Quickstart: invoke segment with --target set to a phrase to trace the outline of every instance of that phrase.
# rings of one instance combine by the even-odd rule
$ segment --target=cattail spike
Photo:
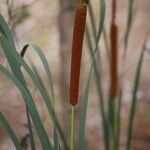
[[[79,82],[80,74],[81,58],[82,52],[83,38],[85,26],[86,19],[87,7],[86,3],[81,2],[78,6],[76,11],[74,25],[73,37],[72,48],[71,69],[70,86],[70,104],[74,106],[75,105],[76,105],[78,100]]]
[[[115,22],[116,14],[116,0],[113,0],[112,3],[112,16],[111,29],[110,33],[111,49],[111,95],[112,97],[116,97],[117,95],[118,78],[117,73],[117,46],[118,34],[118,30],[117,26]]]
[[[113,23],[111,26],[111,96],[116,97],[117,93],[117,83],[118,85],[117,76],[117,43],[118,29],[116,25],[116,24]]]

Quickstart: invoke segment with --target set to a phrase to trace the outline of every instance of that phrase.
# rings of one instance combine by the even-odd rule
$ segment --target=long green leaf
[[[105,13],[105,0],[99,0],[100,4],[100,10],[99,23],[98,30],[97,34],[95,47],[94,51],[96,51],[98,47],[99,40],[101,36],[101,34],[103,30],[104,25]]]
[[[128,13],[127,22],[125,34],[124,43],[125,48],[125,52],[124,52],[126,56],[126,54],[128,43],[129,35],[132,23],[133,19],[133,8],[134,0],[128,0],[129,5],[128,8]],[[124,57],[126,57],[125,55]]]
[[[36,149],[33,135],[32,126],[29,113],[28,108],[26,108],[27,118],[29,131],[29,135],[31,147],[32,150],[35,150]],[[21,55],[23,58],[28,47],[28,45],[24,46],[21,52]],[[21,67],[21,66],[20,65],[20,67]]]
[[[47,60],[45,56],[39,46],[35,44],[33,44],[31,45],[38,54],[41,60],[47,75],[49,83],[50,90],[53,101],[54,99],[54,92],[53,83],[52,74]]]
[[[18,53],[14,51],[12,54],[18,62],[18,63],[22,64],[21,65],[26,71],[31,78],[37,88],[40,92],[44,100],[48,110],[51,116],[52,120],[57,128],[57,129],[59,132],[63,142],[64,142],[64,145],[66,149],[68,149],[68,145],[66,141],[65,135],[64,135],[60,125],[57,119],[52,107],[50,98],[49,97],[43,87],[40,83],[37,77],[30,68],[27,64]],[[2,40],[4,41],[2,42],[8,42],[6,43],[10,46],[8,46],[11,52],[12,47],[11,43],[3,36]]]
[[[22,150],[22,149],[21,145],[16,136],[14,132],[7,121],[1,111],[0,114],[0,123],[6,130],[9,135],[9,136],[14,144],[17,150]]]
[[[64,133],[59,123],[54,111],[53,112],[53,107],[51,103],[51,99],[49,97],[47,93],[44,89],[43,84],[41,84],[41,83],[37,77],[38,76],[35,76],[31,69],[29,67],[23,59],[17,54],[15,54],[15,56],[18,62],[20,62],[23,67],[29,75],[33,81],[35,85],[40,92],[44,100],[51,117],[52,121],[53,121],[54,125],[58,131],[58,133],[59,133],[62,140],[64,144],[64,146],[66,150],[69,149],[66,140]],[[51,72],[47,61],[42,51],[37,45],[34,44],[30,46],[36,51],[40,58],[42,62],[48,77],[49,83],[51,89],[52,99],[54,96],[53,85]]]
[[[29,135],[31,147],[32,150],[36,150],[34,139],[33,134],[31,121],[29,113],[28,108],[26,109],[27,117],[28,125],[29,131]]]
[[[90,83],[92,72],[92,70],[93,64],[90,70],[89,76],[87,81],[84,93],[83,100],[81,115],[80,120],[79,134],[78,143],[78,150],[83,150],[84,148],[85,136],[85,132],[86,118],[87,113],[88,99],[89,93]]]
[[[10,66],[12,71],[14,74],[18,79],[19,80],[21,81],[25,88],[26,86],[27,88],[26,82],[21,71],[21,67],[19,63],[14,59],[13,54],[12,56],[10,51],[9,53],[7,46],[6,47],[5,43],[1,43],[1,45],[3,49],[5,54]],[[15,45],[14,43],[12,34],[7,25],[7,24],[2,16],[0,14],[0,34],[4,34],[6,38],[7,38],[10,43],[12,43],[12,48],[13,46],[12,50],[15,51],[16,51]],[[32,150],[36,149],[35,148],[33,138],[32,129],[30,121],[30,117],[29,119],[28,114],[29,116],[28,112],[28,108],[26,108],[27,118],[28,122],[29,132],[31,142]]]
[[[135,115],[136,112],[137,94],[139,88],[139,84],[141,72],[142,64],[144,56],[146,42],[147,42],[147,36],[144,42],[142,50],[139,58],[139,62],[138,62],[136,71],[135,76],[133,88],[133,92],[131,102],[130,115],[129,113],[128,130],[127,137],[126,150],[130,150],[131,146],[131,141],[133,126]]]
[[[105,149],[108,150],[109,148],[109,141],[108,136],[109,138],[108,127],[107,122],[104,110],[103,93],[102,89],[101,76],[100,72],[98,72],[97,62],[94,59],[94,73],[96,81],[98,95],[99,97],[100,109],[102,118],[103,130],[104,141],[105,145]],[[94,17],[93,9],[91,4],[89,2],[89,11],[90,19],[92,24],[93,34],[96,44],[96,48],[94,49],[98,49],[97,44],[98,46],[98,43],[102,30],[104,30],[103,27],[104,29],[103,23],[104,25],[105,9],[105,1],[100,0],[99,3],[100,1],[100,14],[99,25],[98,32],[99,30],[97,37],[95,37],[96,35],[96,25]],[[87,41],[90,52],[90,56],[92,57],[93,50],[91,41],[91,37],[87,26],[86,27],[86,33]],[[100,61],[99,64],[99,66],[101,69],[100,65]]]
[[[1,34],[0,38],[0,42],[2,46],[5,50],[6,52],[7,50],[10,54],[9,55],[15,56],[13,54],[15,53],[19,55],[21,58],[22,60],[22,57],[15,51],[13,51],[13,45],[5,38],[6,37]],[[43,144],[44,147],[45,143],[49,143],[50,143],[48,137],[47,139],[47,134],[43,132],[43,135],[38,135],[41,136],[41,141]],[[44,130],[44,127],[43,126],[41,122],[41,124],[39,123],[41,127],[43,127],[43,129],[40,130]],[[23,94],[24,100],[26,100],[26,96],[24,95]],[[34,126],[37,126],[38,122],[34,122],[34,124],[37,124]],[[44,135],[44,140],[42,136]],[[40,132],[39,132],[40,134],[42,133]],[[10,58],[12,59],[11,56]],[[15,57],[14,59],[16,60]],[[30,112],[31,114],[31,109]],[[33,116],[32,119],[33,121]],[[49,144],[45,144],[47,145]],[[29,94],[29,91],[28,92]]]
[[[27,97],[24,99],[26,104],[29,111],[34,124],[40,139],[40,141],[44,150],[48,150],[53,148],[52,147],[49,140],[46,132],[43,125],[38,112],[37,110],[34,102],[31,95],[30,94],[27,89],[24,88],[24,87],[16,77],[1,65],[0,66],[0,72],[1,72],[14,83],[21,93],[23,97]]]
[[[11,43],[15,46],[14,43],[13,37],[11,32],[9,28],[2,15],[0,13],[0,32],[4,34]]]
[[[100,17],[99,22],[98,33],[96,37],[96,42],[94,50],[94,52],[92,48],[91,48],[93,52],[91,55],[92,59],[92,65],[90,71],[89,77],[87,82],[85,91],[83,99],[83,107],[81,115],[80,125],[79,132],[78,148],[79,150],[83,150],[84,148],[85,132],[86,116],[88,100],[88,96],[89,92],[90,82],[92,71],[93,66],[95,61],[95,57],[94,57],[96,52],[97,52],[99,40],[103,29],[103,25],[105,16],[105,2],[104,0],[100,0]]]
[[[47,60],[45,56],[39,46],[35,44],[32,44],[31,46],[36,52],[39,56],[44,67],[45,71],[46,72],[49,84],[51,96],[53,104],[52,107],[53,105],[53,109],[55,112],[54,107],[54,94],[53,81],[51,71]],[[55,128],[55,124],[54,127],[54,149],[56,149],[56,148],[59,144],[59,142],[57,132]],[[39,74],[34,65],[32,65],[32,67],[34,71],[40,82],[40,83],[44,88],[44,84],[43,84]],[[24,55],[27,49],[30,45],[28,43],[27,46],[26,44],[21,52],[22,55]],[[45,87],[44,90],[46,91]],[[48,96],[48,93],[47,94]]]
[[[7,46],[6,42],[2,42],[2,40],[0,44],[3,49],[4,52],[6,56],[8,62],[14,75],[21,81],[24,86],[26,86],[26,82],[21,71],[20,65],[15,59],[13,55],[12,56],[10,50],[9,52],[8,49],[8,44]],[[2,15],[0,15],[0,38],[3,34],[5,38],[10,42],[12,46],[12,50],[11,51],[16,51],[15,45],[14,43],[12,34],[10,30],[9,29],[9,28]]]

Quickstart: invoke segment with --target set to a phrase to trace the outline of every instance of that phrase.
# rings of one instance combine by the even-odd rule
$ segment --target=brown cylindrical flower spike
[[[117,90],[118,86],[117,88],[118,83],[117,70],[117,47],[118,33],[118,29],[115,23],[115,19],[116,15],[115,17],[116,9],[116,0],[113,0],[112,7],[112,16],[111,29],[110,33],[111,49],[111,95],[112,97],[116,97],[117,96],[117,92],[118,88]]]
[[[117,78],[117,28],[116,24],[112,24],[111,27],[111,96],[116,97],[117,93],[117,81],[118,83]]]
[[[75,16],[74,25],[73,37],[72,46],[71,66],[70,84],[70,104],[74,106],[75,105],[77,104],[78,98],[79,85],[80,73],[81,60],[82,50],[83,40],[85,25],[86,19],[87,7],[86,3],[82,2],[81,1],[77,8]]]

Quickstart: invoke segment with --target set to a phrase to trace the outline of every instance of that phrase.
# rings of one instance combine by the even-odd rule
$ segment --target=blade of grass
[[[9,51],[6,50],[4,46],[3,48],[3,45],[2,45],[4,52],[8,61],[12,71],[16,77],[20,80],[25,87],[27,87],[26,82],[23,76],[21,71],[21,67],[19,63],[15,60]],[[2,16],[0,14],[0,33],[3,33],[8,40],[9,41],[12,43],[13,50],[16,51],[15,45],[14,43],[12,34],[7,25],[7,24]],[[32,132],[32,129],[29,118],[28,117],[29,113],[28,115],[28,108],[26,108],[27,118],[29,130],[29,132],[31,142],[32,150],[36,149],[35,148],[33,138],[33,134],[31,133],[30,132]],[[26,48],[25,46],[24,50],[24,52]]]
[[[29,131],[29,135],[31,147],[32,150],[36,150],[34,139],[33,134],[31,121],[29,113],[28,108],[26,108],[27,117],[28,127]]]
[[[21,58],[22,60],[22,57],[15,51],[12,49],[14,48],[12,44],[6,39],[4,35],[1,34],[0,38],[0,42],[3,48],[8,55],[10,61],[10,63],[13,58],[16,65],[17,64],[19,64],[17,70],[15,67],[15,66],[14,64],[14,69],[16,69],[15,74],[17,74],[18,73],[20,75],[18,72],[19,72],[20,67],[20,65],[21,64],[15,62],[16,59],[15,58],[13,54],[13,53],[17,53]],[[41,137],[40,139],[43,146],[46,145],[46,146],[51,144],[48,143],[50,143],[48,138],[45,134],[44,132],[43,134],[44,135],[44,139]],[[23,94],[24,100],[26,100],[26,96],[24,95]],[[26,85],[26,82],[23,83],[20,81],[23,85]],[[21,77],[23,82],[24,78],[21,76],[18,77],[20,77]],[[38,132],[40,133],[39,136],[42,136],[40,134],[42,133]],[[12,62],[11,66],[13,64]],[[27,87],[25,86],[24,86],[25,88]],[[19,79],[21,78],[17,78]],[[42,128],[41,130],[43,130]],[[35,125],[35,122],[34,123]],[[37,125],[37,122],[36,123]],[[46,144],[47,143],[49,144]]]
[[[84,107],[81,115],[81,119],[79,131],[79,135],[78,148],[79,150],[83,150],[84,149],[84,145],[85,129],[86,115],[87,107],[88,97],[90,82],[90,80],[92,72],[92,68],[95,61],[95,60],[94,56],[97,51],[99,40],[103,29],[103,25],[105,16],[105,2],[104,0],[100,0],[100,17],[99,22],[98,33],[96,38],[96,42],[94,50],[94,52],[92,48],[91,47],[92,53],[91,55],[93,59],[92,60],[92,66],[90,70],[90,73],[86,87],[84,95],[84,98],[83,103],[84,101],[83,107]],[[105,123],[105,122],[106,121],[102,122]]]
[[[110,149],[109,148],[109,141],[108,137],[109,137],[108,131],[108,127],[106,119],[104,110],[103,95],[101,82],[101,78],[96,65],[96,62],[94,62],[94,70],[96,81],[97,89],[99,97],[100,105],[100,109],[102,117],[103,129],[104,132],[103,132],[105,147],[106,150]],[[97,38],[95,38],[96,32],[96,28],[94,16],[93,9],[91,4],[89,4],[89,10],[90,18],[92,25],[94,38],[96,42],[96,47],[95,49],[99,48],[97,46],[98,44],[97,39],[99,39],[102,31],[103,29],[103,25],[105,14],[105,1],[100,1],[100,15],[101,13],[100,17],[99,28],[98,27],[99,32]],[[86,32],[89,50],[90,50],[90,54],[92,57],[93,50],[92,46],[89,32],[88,27],[86,27]]]
[[[0,123],[6,130],[9,135],[9,136],[14,144],[17,150],[23,150],[20,143],[17,138],[14,132],[7,121],[1,111],[0,113]]]
[[[43,125],[38,112],[35,105],[31,95],[30,94],[27,89],[24,88],[24,87],[16,77],[1,65],[0,66],[0,72],[1,72],[14,83],[21,93],[23,97],[27,97],[24,99],[31,116],[33,122],[35,126],[35,127],[40,139],[40,141],[44,150],[48,150],[53,148],[52,147],[49,140],[46,132]]]
[[[89,7],[89,13],[90,21],[92,25],[93,35],[95,42],[96,40],[96,32],[97,34],[96,27],[95,18],[92,5],[89,1],[88,9]],[[107,38],[106,30],[103,26],[103,33],[104,43],[106,48],[108,59],[109,62],[109,46]],[[99,49],[97,52],[99,57],[98,58],[100,57],[99,54],[100,56],[99,51]]]
[[[96,81],[97,89],[98,97],[99,95],[100,109],[102,118],[103,132],[105,147],[106,150],[110,149],[109,148],[109,144],[108,133],[108,125],[107,125],[105,113],[104,108],[104,103],[103,96],[102,87],[100,83],[101,83],[100,80],[101,77],[100,76],[98,72],[97,65],[95,61],[94,62],[94,73]],[[87,25],[86,27],[87,43],[90,50],[90,54],[92,58],[92,55],[93,51],[91,42],[90,38],[90,34]]]
[[[50,90],[52,101],[53,105],[52,103],[53,110],[55,113],[54,104],[54,96],[53,81],[52,76],[48,62],[41,49],[35,44],[31,45],[32,48],[33,46],[33,48],[39,56],[40,57],[45,70],[48,78]],[[38,71],[32,61],[31,66],[34,72],[38,78],[40,83],[43,87],[46,92],[46,88],[45,88],[41,78],[38,72]],[[55,130],[55,125],[54,127],[54,149],[57,150],[59,145],[60,145],[56,129]],[[27,46],[26,44],[21,52],[22,55],[24,55],[27,49],[30,45],[27,44]],[[47,94],[48,96],[48,93]]]
[[[26,63],[25,61],[21,59],[17,53],[16,52],[15,58],[16,56],[17,61],[21,63],[21,64],[33,81],[35,85],[40,92],[44,100],[51,117],[52,120],[56,129],[60,135],[61,138],[64,144],[64,146],[66,150],[69,149],[66,140],[64,133],[59,123],[57,118],[56,117],[54,110],[53,112],[53,107],[51,103],[51,99],[49,97],[47,93],[44,89],[43,84],[41,84],[39,80],[34,74],[30,68]],[[48,63],[42,51],[37,45],[34,44],[30,46],[36,51],[40,58],[46,71],[47,75],[49,79],[49,83],[51,87],[52,90],[53,88],[52,77]],[[53,91],[52,91],[52,93],[55,93]],[[53,94],[51,94],[53,95],[55,94]]]
[[[38,71],[32,61],[30,62],[31,66],[31,67],[36,75],[40,83],[43,87],[46,92],[47,92],[43,82]],[[58,137],[57,132],[55,128],[55,125],[54,127],[54,150],[58,150],[59,149],[59,145],[60,145]],[[54,108],[54,103],[53,105],[53,110]],[[48,96],[48,93],[47,94]]]
[[[80,120],[79,134],[78,143],[78,150],[82,150],[86,148],[84,146],[85,144],[84,145],[85,139],[85,129],[86,121],[87,111],[88,99],[89,93],[90,83],[92,72],[93,65],[92,64],[90,71],[88,79],[86,85],[83,98],[83,102],[81,115]]]
[[[95,57],[94,57],[97,51],[97,49],[93,52],[92,59],[92,64],[91,66],[89,75],[86,85],[83,98],[83,104],[80,121],[79,133],[78,144],[78,150],[82,150],[84,149],[85,133],[86,117],[87,113],[88,99],[89,93],[90,83],[92,72],[92,70],[94,65],[95,59]]]
[[[125,57],[126,55],[126,54],[128,42],[130,31],[133,19],[133,8],[134,0],[128,0],[129,5],[128,6],[128,13],[127,22],[125,34],[124,45],[125,43],[124,47],[125,45]]]
[[[12,70],[17,79],[21,82],[25,89],[27,90],[27,87],[26,82],[24,78],[20,69],[20,64],[17,62],[12,53],[13,52],[15,53],[16,52],[14,48],[13,44],[8,41],[3,34],[0,35],[0,40],[1,46],[2,46],[4,51],[6,55],[8,60],[9,60],[9,64],[12,66]],[[49,143],[49,139],[47,138],[45,138],[46,141],[45,142],[41,140],[43,140],[41,133],[38,134],[41,136],[40,140],[44,148],[44,145],[51,145],[46,143]],[[26,100],[26,96],[24,94],[23,96],[24,100]],[[28,124],[29,128],[31,128],[30,125],[29,121]],[[27,107],[26,110],[28,110],[28,107],[26,106]],[[45,128],[41,129],[41,130],[45,130],[43,129]],[[29,130],[29,131],[30,132],[32,129]],[[31,141],[32,143],[34,142],[32,141]],[[26,102],[25,104],[27,105]],[[11,48],[10,46],[11,44]],[[37,122],[36,123],[37,125]],[[31,133],[30,134],[31,136]],[[31,137],[30,138],[31,140]]]
[[[95,18],[92,5],[90,1],[88,6],[89,10],[89,13],[90,21],[92,25],[93,34],[94,40],[96,38],[97,30],[96,32],[96,27]]]
[[[100,6],[100,10],[99,23],[97,35],[95,47],[95,49],[97,49],[100,37],[101,37],[101,34],[103,30],[105,15],[105,0],[99,0]]]
[[[106,50],[106,54],[108,61],[110,67],[110,51],[108,39],[107,34],[105,27],[104,26],[103,33],[104,42]]]
[[[54,103],[55,103],[54,100],[54,94],[53,81],[51,71],[47,60],[41,49],[35,44],[30,45],[32,46],[39,56],[42,62],[48,78],[50,90],[52,99],[52,104],[53,102],[52,106],[53,112],[55,116],[55,112]],[[57,124],[58,124],[58,121],[55,119],[53,120],[54,126],[54,140],[55,138],[54,143],[54,147],[58,149],[59,143],[57,132],[57,127],[59,132],[59,133],[64,143],[66,149],[68,148],[64,133],[63,132],[60,126],[61,125],[54,125]]]
[[[8,53],[7,49],[8,49],[8,47],[6,48],[6,54],[8,54],[7,56],[8,56],[9,59],[8,60],[9,60],[9,64],[12,65],[12,68],[13,68],[12,70],[13,70],[14,73],[16,73],[16,75],[18,75],[18,73],[17,70],[20,70],[20,64],[18,65],[18,62],[17,61],[15,62],[15,58],[12,58],[13,57],[13,55],[11,55],[11,53]],[[11,45],[11,49],[9,49],[11,51],[11,50],[15,50],[16,51],[15,47],[13,45],[12,43],[11,44],[9,43],[10,44],[9,46]],[[18,65],[18,68],[17,69],[15,67],[13,68],[13,66],[17,66]],[[13,59],[15,63],[12,62]],[[16,63],[17,65],[14,65]],[[24,77],[21,75],[21,77]],[[26,84],[26,82],[24,82]],[[5,47],[4,48],[5,49]],[[7,40],[6,40],[7,41]],[[10,55],[9,55],[10,54]],[[15,69],[16,69],[16,70]],[[15,71],[14,71],[15,70]],[[20,74],[19,74],[20,75]],[[23,78],[24,79],[24,78]],[[23,83],[22,84],[23,84]]]
[[[126,63],[126,58],[128,46],[128,40],[130,35],[130,31],[132,26],[133,20],[133,8],[134,0],[128,0],[128,10],[127,21],[125,33],[124,37],[123,41],[124,39],[124,49],[122,61],[123,63],[123,67],[121,68],[123,68],[122,72],[126,72],[124,71]],[[118,127],[117,135],[118,139],[118,144],[119,146],[120,134],[121,123],[120,120],[121,116],[122,104],[122,99],[123,87],[124,89],[123,84],[124,86],[123,81],[124,83],[123,77],[119,77],[121,78],[120,85],[119,89],[120,88],[118,103],[117,121]]]
[[[126,150],[130,150],[131,148],[131,143],[132,133],[134,120],[136,111],[137,99],[137,93],[139,88],[139,84],[141,72],[142,64],[144,56],[144,53],[146,49],[145,50],[145,46],[147,41],[148,36],[147,35],[144,41],[143,47],[140,55],[138,64],[137,65],[135,76],[133,88],[133,92],[131,102],[130,115],[129,113],[128,130],[127,137]]]
[[[35,44],[30,45],[32,46],[39,56],[41,60],[44,67],[45,71],[46,72],[49,84],[51,95],[51,96],[54,104],[54,92],[53,83],[52,74],[47,60],[45,56],[39,46]]]
[[[52,119],[52,120],[57,128],[57,129],[59,132],[61,138],[63,142],[66,149],[67,150],[68,148],[68,144],[67,144],[65,136],[58,121],[58,119],[57,119],[52,107],[50,98],[49,97],[45,91],[43,87],[39,81],[37,77],[30,68],[27,64],[18,53],[14,51],[12,54],[15,58],[22,66],[31,78],[37,88],[41,94],[49,112]],[[7,41],[8,40],[4,37],[2,38],[4,38],[3,41],[3,42],[7,42],[6,41],[8,42],[7,45],[8,43],[8,48],[11,52],[12,48],[11,42],[10,44],[9,41]]]
[[[32,126],[29,113],[28,108],[26,107],[27,121],[28,123],[29,135],[31,147],[32,150],[36,150],[34,139],[33,135]],[[21,55],[23,58],[28,47],[28,45],[27,45],[24,47],[23,48],[21,52]]]
[[[15,47],[12,33],[11,32],[9,29],[7,24],[4,19],[2,15],[0,13],[0,32],[4,34],[6,37],[13,45]]]

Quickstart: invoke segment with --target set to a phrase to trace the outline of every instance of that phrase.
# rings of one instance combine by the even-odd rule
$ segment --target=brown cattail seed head
[[[78,100],[79,82],[80,74],[81,58],[82,52],[83,38],[85,26],[86,18],[87,9],[87,5],[85,3],[81,2],[78,6],[76,11],[74,23],[73,39],[72,44],[71,68],[70,86],[70,104],[74,106],[75,105],[76,105]]]

